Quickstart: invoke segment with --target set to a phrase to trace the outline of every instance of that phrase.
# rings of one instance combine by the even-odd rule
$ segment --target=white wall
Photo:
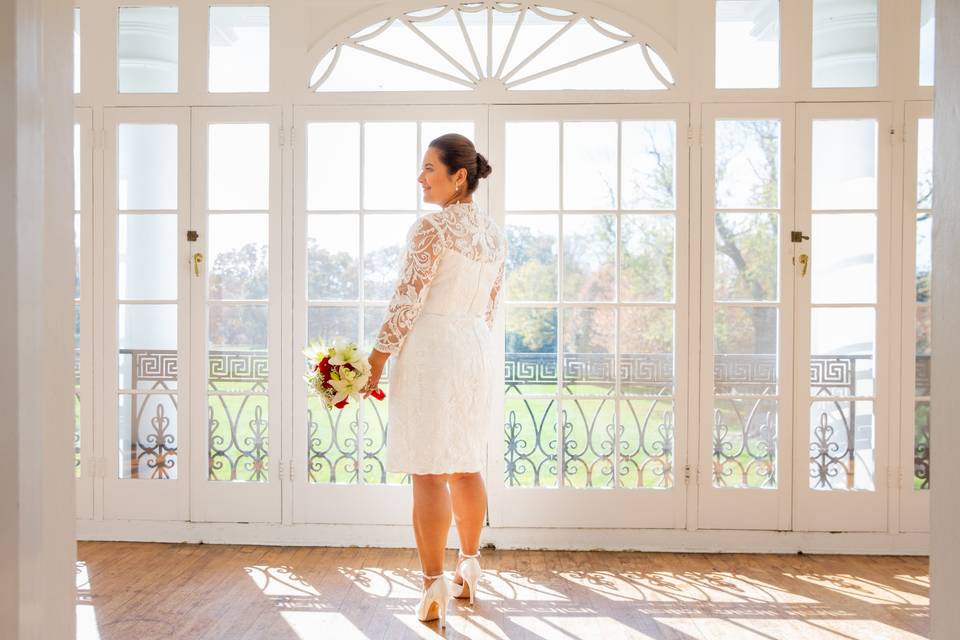
[[[0,3],[0,274],[0,298],[5,308],[0,316],[0,400],[5,416],[0,425],[0,446],[4,455],[0,478],[0,638],[63,639],[74,637],[74,495],[72,473],[72,185],[71,158],[72,68],[69,43],[72,26],[71,3],[66,0],[21,0]]]
[[[937,640],[955,639],[960,628],[960,557],[956,547],[960,534],[960,501],[957,497],[957,489],[960,485],[960,466],[956,463],[960,448],[960,397],[955,388],[960,376],[960,219],[960,190],[956,181],[960,172],[960,69],[960,0],[938,0],[936,22],[936,80],[934,158],[934,206],[932,308],[933,333],[936,346],[932,360],[931,440],[932,444],[931,482],[931,637]]]

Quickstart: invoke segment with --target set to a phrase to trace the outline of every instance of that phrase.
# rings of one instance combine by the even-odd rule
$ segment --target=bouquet
[[[334,408],[341,409],[347,405],[350,397],[358,398],[364,391],[370,376],[370,366],[368,360],[368,355],[359,350],[356,343],[338,337],[329,345],[313,342],[302,352],[309,358],[310,364],[309,372],[304,378],[311,388],[324,402],[328,409]],[[378,388],[370,393],[375,398],[382,401],[386,394]]]

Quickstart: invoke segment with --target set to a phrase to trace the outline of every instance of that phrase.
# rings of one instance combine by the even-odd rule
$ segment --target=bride
[[[372,371],[366,394],[376,387],[388,357],[397,355],[391,372],[385,469],[413,475],[413,526],[423,577],[423,592],[416,613],[421,621],[438,619],[443,627],[448,596],[467,598],[473,603],[480,572],[478,545],[486,507],[485,487],[481,473],[486,457],[486,433],[493,416],[490,411],[495,404],[495,348],[490,335],[504,274],[505,242],[502,228],[474,204],[472,196],[480,180],[492,172],[488,163],[467,137],[448,133],[432,141],[425,154],[419,179],[425,202],[443,206],[441,210],[424,215],[410,228],[399,280],[370,358]],[[453,510],[461,550],[451,584],[443,576],[443,556]]]

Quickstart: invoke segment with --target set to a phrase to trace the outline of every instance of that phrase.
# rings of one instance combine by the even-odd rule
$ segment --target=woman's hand
[[[390,358],[390,353],[373,349],[368,359],[371,369],[369,380],[364,390],[364,398],[368,397],[378,386],[381,375],[386,362]]]

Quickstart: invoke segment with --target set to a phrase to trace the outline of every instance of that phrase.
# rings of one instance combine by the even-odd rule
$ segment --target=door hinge
[[[279,143],[281,147],[285,146],[286,142],[285,130],[283,127],[279,127],[278,131],[279,137]]]
[[[687,135],[688,141],[688,146],[692,147],[696,146],[700,146],[702,143],[701,127],[688,127]]]
[[[280,480],[283,480],[287,476],[292,483],[293,480],[293,464],[289,461],[278,461],[278,475]]]
[[[690,482],[693,474],[692,466],[688,464],[684,468],[684,480],[687,484]]]
[[[104,149],[105,145],[105,129],[96,129],[91,131],[92,135],[92,146],[94,150],[100,150]]]

